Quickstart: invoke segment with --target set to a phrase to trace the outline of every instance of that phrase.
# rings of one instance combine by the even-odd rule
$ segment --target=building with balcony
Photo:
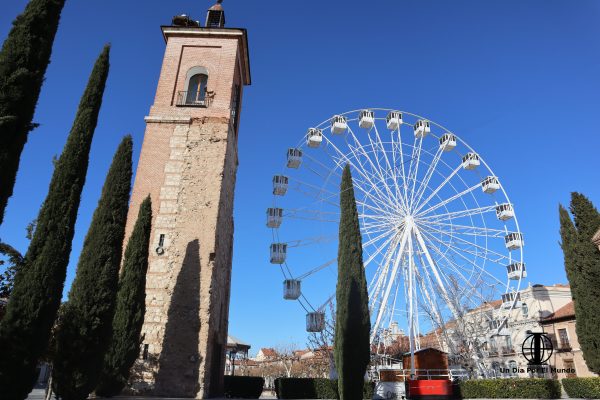
[[[449,340],[444,341],[440,336],[440,348],[449,353],[450,369],[460,368],[471,369],[475,375],[492,377],[525,377],[529,374],[520,370],[526,370],[528,362],[522,354],[522,344],[531,332],[543,332],[541,321],[552,315],[572,301],[569,285],[557,284],[550,286],[535,284],[520,290],[518,300],[513,308],[508,310],[502,307],[502,299],[487,302],[477,308],[465,312],[462,323],[451,321],[445,326]]]
[[[590,377],[597,376],[588,369],[581,350],[579,344],[576,332],[576,320],[573,300],[560,309],[541,320],[541,325],[543,330],[551,339],[553,344],[554,350],[549,362],[550,366],[556,368],[554,376],[560,379],[572,377]]]

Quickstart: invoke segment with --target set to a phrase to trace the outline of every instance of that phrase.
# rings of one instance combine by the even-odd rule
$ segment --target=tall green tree
[[[29,132],[36,126],[32,122],[36,106],[50,58],[54,39],[65,0],[31,0],[23,13],[16,18],[12,28],[0,51],[0,217],[0,224],[2,223],[6,206],[9,198],[12,194],[21,154]]]
[[[342,400],[362,399],[365,373],[370,359],[370,319],[368,305],[368,294],[362,254],[362,242],[350,167],[346,165],[343,172],[341,185],[340,200],[341,215],[339,229],[338,270],[338,279],[336,291],[336,322],[334,352],[335,362],[338,373],[338,390]]]
[[[47,348],[49,338],[61,300],[80,199],[87,171],[90,147],[97,122],[109,68],[109,47],[106,46],[97,60],[82,98],[73,125],[62,154],[56,165],[51,181],[48,194],[38,216],[36,229],[25,256],[24,267],[18,269],[12,293],[5,315],[0,324],[0,399],[25,399],[33,386],[37,362]]]
[[[570,210],[573,217],[573,222],[568,212],[561,205],[559,209],[561,242],[564,255],[566,272],[571,286],[577,320],[576,329],[579,342],[588,368],[595,373],[600,373],[600,338],[597,334],[600,330],[600,280],[600,251],[591,240],[596,231],[600,228],[600,214],[589,199],[577,192],[573,192],[571,197]]]
[[[111,397],[119,394],[126,384],[130,375],[130,370],[139,355],[141,340],[140,336],[144,319],[145,309],[145,296],[146,274],[148,266],[148,253],[150,238],[152,214],[152,208],[150,195],[141,204],[136,223],[126,248],[120,280],[114,317],[112,325],[113,329],[111,342],[105,356],[99,384],[96,390],[96,394],[105,397]]]
[[[75,278],[70,290],[68,302],[64,306],[63,316],[56,332],[53,366],[53,388],[55,393],[65,400],[84,400],[96,387],[103,360],[111,335],[120,264],[124,237],[132,175],[132,140],[130,135],[123,139],[117,150],[106,178],[98,205],[95,211],[80,255]]]
[[[9,297],[13,287],[16,271],[23,265],[24,259],[20,252],[11,246],[7,244],[0,242],[0,255],[6,257],[6,260],[0,260],[0,267],[2,267],[6,264],[4,271],[0,272],[0,299],[5,299]]]

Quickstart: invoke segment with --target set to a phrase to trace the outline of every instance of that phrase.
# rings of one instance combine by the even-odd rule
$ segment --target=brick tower
[[[150,193],[153,204],[153,221],[146,289],[146,311],[143,329],[142,351],[133,371],[130,387],[139,393],[172,397],[212,397],[222,394],[225,351],[227,336],[233,237],[233,200],[237,166],[237,141],[243,86],[251,84],[247,38],[245,29],[225,28],[225,16],[220,0],[208,10],[205,26],[184,15],[175,17],[172,25],[162,27],[166,48],[155,99],[146,120],[146,129],[133,189],[126,231],[126,242],[131,233],[141,202]]]

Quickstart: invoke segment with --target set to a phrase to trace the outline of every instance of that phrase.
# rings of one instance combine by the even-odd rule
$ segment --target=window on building
[[[521,309],[523,317],[527,318],[529,312],[528,305],[524,302],[523,301]]]
[[[512,349],[512,340],[510,335],[506,335],[505,337],[504,335],[504,345],[508,348]]]
[[[577,376],[577,375],[574,363],[572,359],[564,359],[563,362],[563,368],[567,370],[566,375],[567,378],[573,378]]]
[[[165,236],[164,234],[160,234],[159,239],[158,247],[159,245],[159,247],[163,247],[164,246]]]
[[[185,105],[204,105],[206,100],[206,96],[208,75],[204,74],[196,74],[191,77],[187,89]]]
[[[510,360],[508,363],[509,375],[512,376],[516,376],[518,375],[518,371],[517,364],[515,360]]]
[[[498,350],[497,345],[498,347],[497,338],[496,336],[491,336],[489,342],[489,348],[491,353],[496,353]]]
[[[144,344],[143,348],[142,359],[144,360],[148,360],[149,352],[149,344]]]
[[[558,329],[559,345],[561,349],[568,348],[570,348],[570,345],[567,330],[566,328],[560,328],[562,329]]]

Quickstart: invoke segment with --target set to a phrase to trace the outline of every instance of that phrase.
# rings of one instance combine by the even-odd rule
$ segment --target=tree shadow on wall
[[[200,267],[199,244],[198,240],[193,240],[187,244],[185,257],[174,288],[169,308],[162,351],[159,358],[159,368],[156,375],[155,388],[156,395],[175,397],[194,397],[199,389],[199,374],[200,356],[198,352],[199,344],[200,316]]]

